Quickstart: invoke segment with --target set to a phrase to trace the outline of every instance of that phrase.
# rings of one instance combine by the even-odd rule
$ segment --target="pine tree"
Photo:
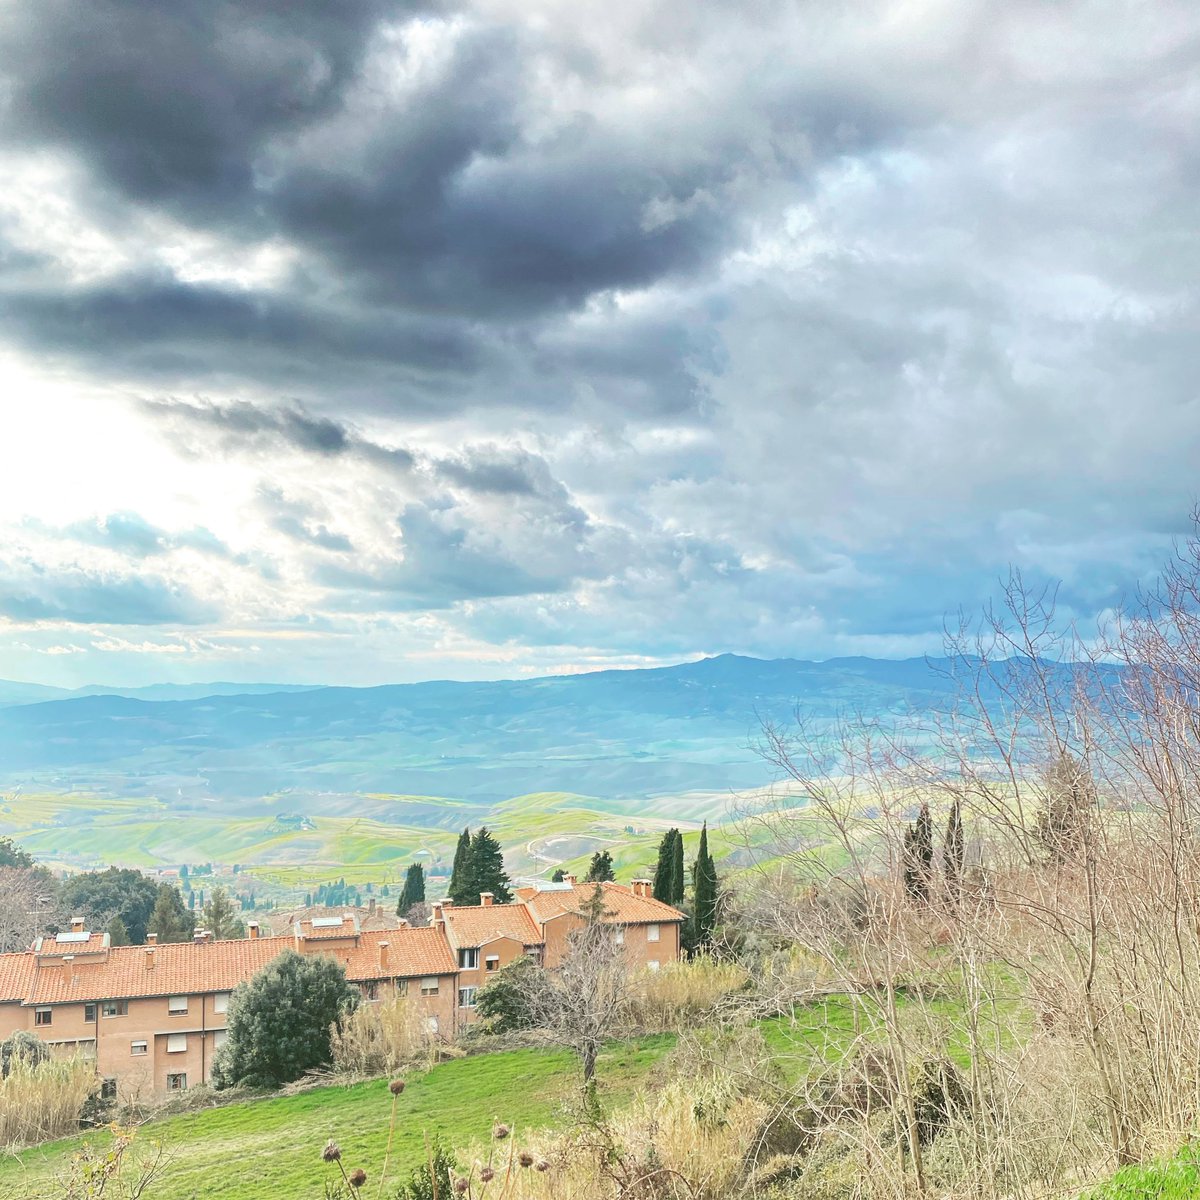
[[[551,877],[551,882],[556,883],[564,882],[565,876],[565,871],[561,867],[555,869]]]
[[[585,877],[585,882],[610,882],[615,880],[615,875],[611,853],[607,850],[594,852],[587,875]]]
[[[168,883],[162,883],[159,888],[154,908],[147,926],[148,932],[155,934],[158,944],[178,943],[191,940],[195,927],[195,916],[185,906],[178,890]]]
[[[464,828],[458,840],[448,890],[449,897],[458,905],[468,903],[467,897],[471,894],[471,836],[469,828]],[[470,903],[478,903],[478,888],[475,888],[475,898]]]
[[[678,830],[671,828],[663,835],[658,850],[658,856],[653,878],[652,896],[663,903],[671,903],[674,892],[675,840]]]
[[[694,940],[697,947],[703,948],[710,944],[717,919],[718,883],[714,860],[708,850],[707,827],[706,821],[702,827],[696,860],[693,865]]]
[[[218,887],[212,891],[209,901],[204,907],[201,918],[204,927],[211,932],[214,939],[221,940],[245,937],[245,928],[224,888]]]
[[[422,864],[415,862],[408,868],[404,885],[399,898],[397,909],[397,915],[403,917],[414,905],[424,902],[426,898],[426,886],[424,870]]]
[[[107,928],[110,946],[127,946],[131,943],[125,924],[119,916],[113,916]]]
[[[486,827],[480,827],[473,836],[470,845],[469,867],[470,891],[465,893],[466,898],[460,902],[455,896],[455,903],[479,905],[481,892],[492,892],[496,903],[507,903],[512,900],[511,881],[504,868],[502,849],[499,843]]]
[[[957,902],[965,868],[965,847],[960,802],[956,797],[952,803],[948,821],[942,855],[943,870],[947,891],[952,902]]]
[[[684,901],[685,891],[684,839],[680,830],[675,828],[674,833],[672,882],[670,898],[668,902],[674,905],[679,905]]]

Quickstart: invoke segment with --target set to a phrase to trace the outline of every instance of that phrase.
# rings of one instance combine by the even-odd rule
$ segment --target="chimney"
[[[388,967],[389,951],[389,941],[385,940],[379,942],[378,946],[379,964],[380,969],[386,971]]]
[[[376,911],[376,897],[370,897],[368,905],[368,912],[369,916],[374,916]]]
[[[577,878],[574,874],[566,874],[564,877],[564,882],[573,887],[576,886]]]
[[[72,985],[75,981],[75,975],[74,966],[75,956],[71,954],[63,956],[63,967],[68,980]]]
[[[444,908],[444,901],[436,901],[431,907],[430,926],[444,931],[445,927]]]
[[[201,945],[208,944],[212,937],[211,932],[203,929],[198,929],[194,931],[193,942],[196,945]]]
[[[71,931],[74,933],[81,933],[85,931],[85,919],[81,916],[75,916],[71,918]]]
[[[146,942],[148,946],[152,947],[157,944],[157,933],[149,932],[146,936]]]
[[[485,907],[492,906],[494,902],[494,894],[490,892],[481,892],[480,897],[481,905]]]
[[[145,969],[150,970],[154,969],[155,963],[155,951],[154,947],[147,947],[145,950]]]
[[[445,898],[439,903],[445,908],[450,908],[454,906],[454,901],[450,898]]]
[[[260,929],[259,923],[256,921],[251,921],[247,923],[247,934],[249,939],[256,939],[259,937]]]
[[[634,896],[642,898],[650,898],[652,885],[651,881],[646,879],[636,879],[632,881],[632,889]]]

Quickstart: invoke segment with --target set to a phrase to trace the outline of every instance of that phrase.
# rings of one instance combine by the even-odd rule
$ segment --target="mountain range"
[[[770,782],[771,772],[754,747],[764,720],[789,720],[797,711],[818,722],[848,711],[874,717],[942,707],[955,690],[945,660],[845,658],[819,662],[756,659],[727,654],[674,666],[486,682],[441,681],[362,688],[257,684],[167,685],[122,691],[95,687],[48,698],[19,692],[34,685],[0,683],[0,783],[8,787],[42,785],[119,794],[223,800],[250,799],[284,791],[455,797],[486,805],[523,793],[564,791],[617,800],[646,795],[755,787]]]

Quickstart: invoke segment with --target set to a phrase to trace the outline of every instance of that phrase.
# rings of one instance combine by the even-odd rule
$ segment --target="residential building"
[[[341,964],[368,1004],[403,994],[414,1000],[432,1032],[448,1040],[474,1019],[477,990],[493,973],[525,953],[552,969],[562,961],[570,931],[581,926],[597,885],[568,880],[561,884],[543,883],[519,888],[512,904],[497,904],[485,893],[479,906],[456,906],[447,900],[434,903],[430,926],[364,929],[357,909],[331,916],[300,914],[288,935],[262,937],[258,922],[248,922],[246,939],[217,941],[201,930],[190,942],[125,947],[111,947],[108,935],[89,932],[77,918],[69,931],[39,939],[28,952],[0,955],[0,1040],[25,1029],[63,1052],[77,1050],[94,1057],[106,1091],[126,1099],[187,1088],[211,1080],[213,1057],[224,1041],[229,994],[286,949],[329,955]],[[680,956],[681,912],[652,898],[648,880],[630,884],[601,883],[605,922],[613,927],[632,967],[653,969]]]

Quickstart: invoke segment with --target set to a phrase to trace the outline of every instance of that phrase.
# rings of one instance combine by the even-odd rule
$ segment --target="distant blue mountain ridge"
[[[788,720],[797,711],[818,722],[851,712],[874,718],[944,708],[956,693],[947,660],[846,658],[815,662],[787,659],[765,660],[727,654],[675,666],[484,682],[439,681],[363,688],[258,684],[166,685],[124,691],[90,688],[62,696],[11,699],[23,685],[0,684],[0,760],[0,781],[9,786],[41,783],[135,794],[185,794],[232,801],[288,790],[328,793],[364,792],[453,797],[488,804],[529,792],[566,791],[614,800],[645,795],[754,787],[770,782],[771,770],[754,748],[764,720]],[[1057,671],[1087,670],[1067,663]]]

